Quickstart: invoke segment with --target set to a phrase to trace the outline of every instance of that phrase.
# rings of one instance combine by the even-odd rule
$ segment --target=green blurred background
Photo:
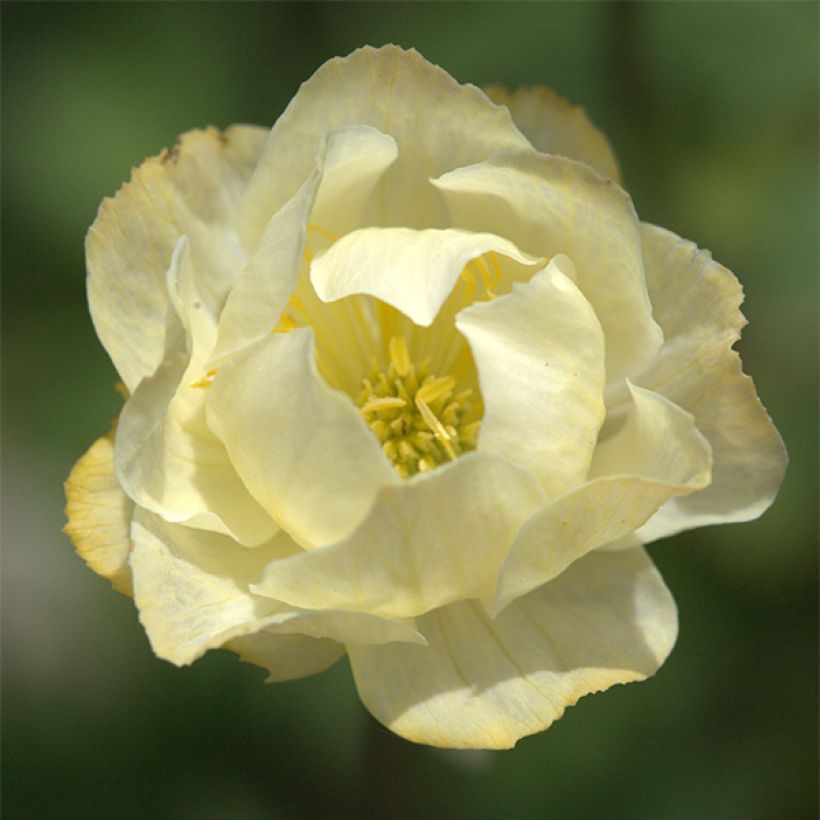
[[[530,3],[8,4],[2,5],[3,543],[2,816],[9,818],[359,818],[387,794],[410,817],[499,818],[810,818],[817,813],[817,543],[818,3]],[[263,686],[263,672],[219,651],[181,671],[153,657],[131,603],[86,569],[62,534],[62,482],[72,463],[109,424],[118,409],[113,370],[95,338],[85,305],[83,238],[102,198],[115,192],[134,166],[192,127],[246,122],[271,125],[301,82],[324,60],[365,43],[414,46],[463,82],[545,83],[580,103],[611,137],[641,217],[694,240],[737,273],[746,288],[749,325],[739,349],[789,447],[792,461],[780,498],[760,522],[695,531],[651,548],[680,608],[681,634],[676,650],[655,679],[585,699],[547,732],[506,753],[444,753],[397,743],[369,728],[345,663],[316,678],[274,686]]]

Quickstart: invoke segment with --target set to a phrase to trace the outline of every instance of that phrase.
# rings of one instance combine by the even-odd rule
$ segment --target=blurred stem
[[[404,820],[412,817],[413,794],[410,786],[413,774],[412,745],[390,732],[365,712],[366,727],[365,736],[365,756],[362,777],[360,806],[361,810],[360,816],[365,820]]]

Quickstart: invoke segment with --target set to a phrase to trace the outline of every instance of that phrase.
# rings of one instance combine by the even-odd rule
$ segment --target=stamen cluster
[[[463,423],[470,409],[469,401],[474,391],[467,389],[454,393],[456,382],[453,376],[440,377],[430,372],[426,358],[417,365],[411,362],[404,337],[394,336],[389,343],[390,362],[386,370],[374,370],[370,377],[364,379],[358,404],[362,414],[401,476],[408,477],[454,459],[463,452],[475,449],[479,422]]]

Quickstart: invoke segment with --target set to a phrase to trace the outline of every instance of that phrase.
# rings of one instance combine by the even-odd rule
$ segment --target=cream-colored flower
[[[114,433],[95,442],[67,480],[69,533],[88,564],[134,600],[155,653],[177,664],[188,664],[212,647],[227,647],[282,680],[319,672],[347,652],[361,698],[376,718],[407,739],[439,746],[501,748],[548,726],[582,695],[653,674],[675,644],[676,606],[641,545],[694,526],[755,518],[771,503],[784,473],[785,451],[732,347],[743,324],[740,287],[732,274],[686,241],[637,219],[607,142],[580,111],[541,89],[507,92],[462,85],[412,51],[388,47],[329,61],[303,86],[270,133],[246,126],[187,133],[173,150],[146,161],[113,199],[105,201],[87,239],[89,301],[95,326],[129,393]]]

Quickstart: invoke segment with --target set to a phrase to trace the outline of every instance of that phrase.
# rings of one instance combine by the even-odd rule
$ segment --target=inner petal
[[[324,252],[317,255],[311,266],[311,280],[321,300],[329,302],[357,293],[374,296],[400,310],[419,325],[430,326],[467,263],[490,252],[498,252],[523,264],[536,265],[544,260],[523,253],[510,241],[490,233],[478,233],[453,229],[366,228],[346,234]]]
[[[343,241],[321,224],[309,224],[307,250],[296,286],[273,332],[287,333],[295,328],[310,326],[314,331],[317,368],[328,385],[348,395],[382,448],[385,455],[401,477],[409,477],[456,459],[460,454],[475,449],[484,408],[470,346],[454,324],[458,312],[479,301],[488,301],[508,291],[517,278],[527,278],[531,269],[527,261],[507,257],[491,249],[462,261],[454,283],[450,282],[431,321],[423,326],[392,305],[369,293],[353,293],[326,303],[313,287],[317,259]]]

